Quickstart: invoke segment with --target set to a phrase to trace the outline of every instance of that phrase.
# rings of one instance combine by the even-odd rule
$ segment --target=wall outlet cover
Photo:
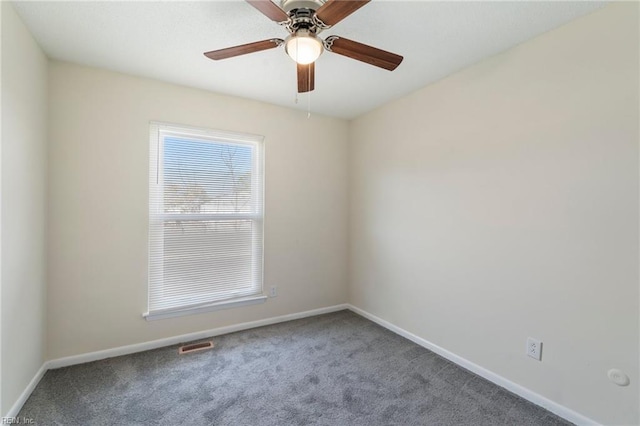
[[[527,340],[526,350],[526,354],[530,357],[535,359],[541,362],[542,352],[542,342],[537,339],[529,337]]]

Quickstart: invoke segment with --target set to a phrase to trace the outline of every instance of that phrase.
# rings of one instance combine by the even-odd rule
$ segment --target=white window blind
[[[262,137],[152,123],[150,140],[149,293],[147,318],[172,316],[177,313],[203,310],[223,304],[264,299],[262,286],[263,210],[263,180]]]

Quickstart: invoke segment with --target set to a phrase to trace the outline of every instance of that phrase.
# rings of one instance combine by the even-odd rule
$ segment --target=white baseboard
[[[56,359],[47,362],[48,369],[54,369],[124,355],[130,354],[177,344],[254,328],[323,314],[348,309],[348,304],[341,304],[302,312],[274,317],[227,326],[166,338],[135,344],[129,345]]]
[[[365,311],[355,306],[348,304],[348,309],[413,342],[484,378],[537,405],[577,425],[584,426],[601,426],[597,422],[585,416],[540,395],[499,375],[480,366],[445,349],[435,344],[413,334],[391,323]]]
[[[363,310],[350,304],[341,304],[333,306],[233,325],[146,342],[56,359],[45,362],[14,404],[5,417],[15,417],[29,397],[48,369],[54,369],[144,351],[249,329],[338,311],[348,309],[417,344],[428,349],[470,371],[510,391],[531,402],[544,408],[569,421],[582,426],[601,426],[597,422],[515,383],[472,362]]]
[[[44,375],[48,369],[47,366],[47,362],[45,362],[40,368],[16,401],[10,409],[8,413],[2,418],[12,418],[17,417],[22,407],[29,397]],[[4,424],[1,417],[0,419],[0,423]]]

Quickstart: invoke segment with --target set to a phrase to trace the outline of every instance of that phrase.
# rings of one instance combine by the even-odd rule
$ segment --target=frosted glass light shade
[[[297,33],[287,38],[285,42],[285,51],[293,60],[299,64],[305,65],[316,61],[323,51],[323,46],[321,41],[313,34],[306,32],[298,31]]]

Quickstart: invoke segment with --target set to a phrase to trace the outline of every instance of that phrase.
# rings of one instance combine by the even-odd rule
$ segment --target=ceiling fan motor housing
[[[316,11],[327,1],[325,0],[281,0],[281,7],[285,12],[289,13],[293,10],[298,9],[308,9]]]

